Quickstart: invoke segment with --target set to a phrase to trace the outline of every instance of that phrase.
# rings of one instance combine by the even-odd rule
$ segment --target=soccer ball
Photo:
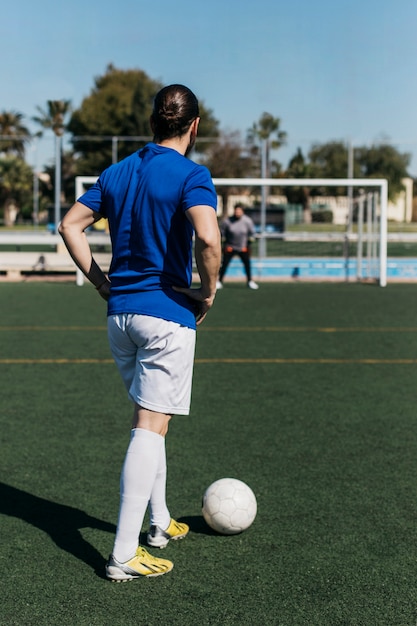
[[[231,478],[223,478],[216,481],[209,486],[203,495],[202,508],[203,517],[208,525],[214,530],[222,534],[229,535],[240,533],[249,527],[253,522],[256,516],[257,510],[257,502],[254,494],[248,485],[239,480]]]

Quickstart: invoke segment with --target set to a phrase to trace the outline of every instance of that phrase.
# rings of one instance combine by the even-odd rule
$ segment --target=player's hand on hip
[[[110,296],[110,285],[111,285],[110,281],[107,281],[101,285],[97,290],[100,296],[106,301],[108,301]]]
[[[173,290],[184,294],[190,298],[196,301],[196,319],[197,325],[201,324],[213,304],[215,295],[205,296],[201,288],[189,288],[175,287],[174,285]]]

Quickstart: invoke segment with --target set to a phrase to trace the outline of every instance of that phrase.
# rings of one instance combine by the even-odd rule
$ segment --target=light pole
[[[36,228],[39,226],[39,177],[38,154],[38,138],[36,135],[34,143],[34,153],[33,178],[33,222]]]
[[[352,233],[353,211],[353,189],[350,185],[347,190],[348,198],[348,222],[347,227],[348,233]],[[353,178],[354,172],[354,150],[353,145],[350,139],[348,142],[348,168],[347,175],[348,179]]]
[[[56,234],[58,231],[58,226],[61,219],[61,155],[62,135],[57,133],[55,137],[55,192],[54,215],[54,233]]]

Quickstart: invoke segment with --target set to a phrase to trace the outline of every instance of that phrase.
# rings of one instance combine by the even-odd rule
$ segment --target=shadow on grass
[[[190,531],[197,534],[202,534],[211,536],[212,535],[218,535],[218,533],[211,529],[205,521],[203,515],[199,516],[186,516],[179,518],[178,522],[179,521],[186,523],[190,527]]]
[[[0,513],[20,519],[34,526],[48,534],[58,547],[66,551],[93,568],[98,576],[104,578],[104,569],[105,561],[100,553],[81,536],[80,529],[86,527],[109,532],[115,534],[115,525],[91,516],[80,510],[69,506],[56,503],[31,494],[0,482]]]

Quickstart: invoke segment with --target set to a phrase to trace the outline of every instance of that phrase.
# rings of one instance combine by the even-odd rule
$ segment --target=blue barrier
[[[293,278],[338,279],[342,280],[348,279],[357,279],[357,259],[349,259],[346,263],[345,259],[325,257],[274,258],[270,257],[263,260],[252,258],[252,271],[254,278],[274,279],[285,278]],[[387,265],[387,279],[417,279],[417,258],[388,258]],[[243,266],[239,258],[235,258],[230,263],[225,278],[245,278]],[[367,259],[362,259],[362,276],[366,278],[377,277],[379,268],[377,260],[369,263]]]

